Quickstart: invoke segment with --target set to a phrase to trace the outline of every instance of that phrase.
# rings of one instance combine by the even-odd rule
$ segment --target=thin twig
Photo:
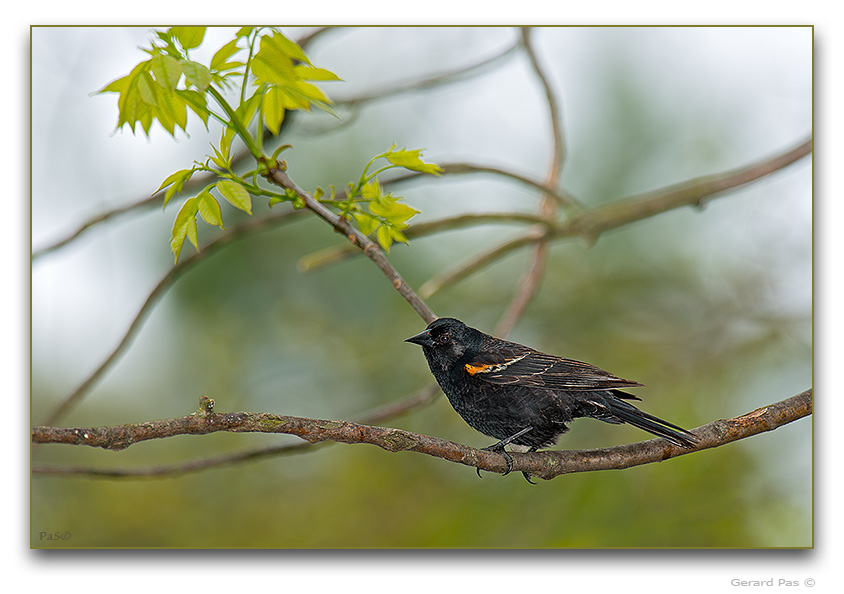
[[[473,76],[480,75],[489,67],[513,54],[522,44],[518,40],[490,57],[484,58],[477,62],[438,73],[434,73],[414,81],[408,81],[397,83],[354,96],[345,98],[335,98],[335,105],[355,107],[363,103],[370,103],[386,99],[400,94],[432,88],[463,81]]]
[[[460,281],[495,261],[524,246],[534,244],[546,237],[550,231],[533,228],[523,234],[488,249],[440,275],[435,276],[421,285],[419,291],[423,297],[428,298],[439,292],[442,288]]]
[[[457,174],[488,173],[513,179],[531,187],[554,199],[560,207],[573,212],[583,212],[587,208],[572,195],[558,188],[557,184],[541,183],[521,174],[498,167],[487,166],[460,162],[440,164],[444,175]],[[405,180],[405,178],[394,178],[385,183],[394,183]],[[413,175],[412,177],[419,177],[419,175]],[[561,160],[558,165],[563,165]],[[552,167],[557,164],[552,162]],[[408,174],[407,179],[412,176]]]
[[[566,155],[564,135],[558,101],[549,80],[539,64],[538,58],[531,43],[531,29],[526,26],[521,29],[524,48],[534,71],[544,89],[553,139],[553,149],[544,186],[551,188],[557,187]],[[520,282],[516,293],[496,326],[496,335],[506,336],[515,326],[537,293],[545,271],[549,249],[549,241],[543,233],[543,237],[536,245],[528,269]],[[547,221],[555,220],[557,213],[557,206],[548,192],[545,192],[539,206],[540,217]]]
[[[545,220],[536,215],[514,212],[503,212],[499,213],[470,213],[414,224],[404,231],[404,235],[410,240],[445,231],[491,224],[546,224]],[[298,264],[300,270],[307,272],[329,265],[334,264],[347,258],[360,255],[360,251],[355,246],[348,244],[340,244],[321,249],[301,257]]]
[[[283,433],[295,435],[311,443],[330,441],[353,444],[367,443],[392,452],[414,451],[488,471],[501,472],[507,470],[507,463],[502,453],[476,449],[449,441],[397,429],[372,426],[345,421],[336,421],[248,412],[215,413],[213,400],[202,396],[198,412],[179,418],[109,427],[87,428],[33,427],[32,442],[91,446],[116,451],[125,449],[136,443],[180,435],[202,435],[217,432]],[[685,448],[657,439],[610,448],[579,451],[550,451],[524,454],[512,453],[513,469],[546,479],[570,473],[624,468],[664,460],[693,452],[716,447],[779,427],[812,414],[812,389],[790,398],[755,410],[732,419],[715,421],[691,431],[700,440],[695,448]]]
[[[285,211],[271,216],[252,220],[230,229],[228,233],[203,246],[200,252],[184,259],[166,273],[149,295],[115,348],[107,355],[105,359],[74,391],[69,394],[57,405],[46,419],[46,424],[54,424],[84,397],[91,389],[117,361],[131,343],[155,305],[172,285],[189,270],[220,249],[236,241],[266,230],[275,229],[278,225],[295,220],[300,216],[301,211]]]
[[[422,318],[428,324],[437,317],[424,301],[401,276],[398,272],[386,258],[379,246],[352,226],[347,220],[335,214],[325,206],[295,184],[281,167],[272,167],[266,176],[267,179],[283,188],[293,191],[302,199],[306,207],[332,226],[337,232],[342,234],[354,245],[361,249],[366,256],[371,259],[387,278],[398,292]]]
[[[402,93],[454,83],[480,73],[487,67],[510,55],[521,45],[517,42],[509,46],[499,53],[475,63],[413,81],[335,101],[335,105],[346,105],[359,109],[362,105]],[[160,206],[163,200],[164,190],[151,196],[142,198],[121,206],[96,214],[59,239],[33,251],[31,258],[34,263],[49,253],[65,247],[97,224],[131,213],[135,213]],[[212,173],[194,177],[185,185],[182,194],[187,196],[207,185],[216,177]],[[316,38],[328,32],[338,30],[332,27],[323,27],[308,34],[297,41],[304,48]],[[251,156],[247,150],[233,157],[232,166],[236,167]],[[282,122],[282,127],[287,128],[297,112],[291,110]],[[265,141],[273,136],[265,130]]]
[[[778,171],[812,153],[813,140],[810,138],[797,146],[777,155],[742,168],[697,178],[652,192],[628,197],[574,216],[547,228],[541,233],[534,229],[491,248],[426,281],[420,288],[420,293],[427,299],[443,288],[467,277],[493,262],[524,246],[536,243],[544,239],[566,239],[581,237],[591,244],[595,242],[602,233],[674,209],[686,206],[701,206],[707,201],[721,196],[726,192],[755,181]]]

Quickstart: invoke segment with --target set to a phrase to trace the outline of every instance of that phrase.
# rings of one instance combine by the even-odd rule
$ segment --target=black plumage
[[[694,447],[698,439],[685,429],[642,411],[626,401],[641,399],[619,389],[637,387],[643,384],[618,377],[590,364],[543,353],[523,345],[488,335],[453,318],[439,318],[430,324],[425,331],[406,340],[421,345],[431,371],[454,409],[473,428],[500,441],[489,449],[501,450],[510,443],[527,447],[531,451],[554,444],[573,419],[587,417],[614,424],[628,423],[683,447]]]

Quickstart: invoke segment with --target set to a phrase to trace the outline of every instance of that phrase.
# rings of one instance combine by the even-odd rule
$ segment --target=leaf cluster
[[[98,93],[115,92],[119,94],[118,100],[119,116],[117,129],[127,125],[135,132],[138,123],[148,137],[153,121],[157,120],[168,133],[175,136],[175,128],[186,129],[188,107],[206,124],[211,113],[208,109],[205,92],[213,81],[220,83],[225,76],[225,69],[207,67],[189,58],[189,51],[201,45],[206,27],[174,27],[164,32],[156,32],[156,39],[151,43],[151,47],[142,50],[151,57],[137,64],[129,74],[106,85]]]
[[[353,219],[363,234],[374,237],[382,248],[388,252],[393,242],[398,241],[407,244],[407,239],[403,232],[409,225],[408,220],[420,212],[406,204],[400,202],[401,198],[390,193],[385,193],[377,178],[379,174],[391,168],[400,167],[413,171],[438,175],[443,171],[437,164],[423,162],[421,158],[421,150],[396,149],[395,143],[385,152],[375,156],[367,163],[357,183],[349,183],[346,194],[346,199],[335,203],[342,216]],[[390,163],[371,171],[381,158]]]
[[[303,197],[288,187],[279,192],[261,186],[258,180],[274,167],[287,168],[278,158],[279,153],[292,147],[282,144],[270,158],[265,154],[262,144],[264,128],[277,136],[287,111],[319,109],[336,116],[330,99],[314,82],[341,81],[335,73],[314,65],[299,45],[274,28],[241,27],[231,40],[217,50],[207,66],[190,58],[190,51],[201,46],[207,28],[187,26],[157,31],[148,48],[142,48],[150,57],[136,65],[129,74],[106,85],[99,93],[118,93],[118,130],[127,124],[135,133],[138,123],[147,137],[155,120],[173,137],[178,127],[186,131],[188,108],[198,116],[206,127],[211,116],[223,124],[220,141],[206,161],[176,172],[167,177],[156,192],[165,190],[163,207],[181,192],[196,171],[212,172],[218,179],[184,202],[177,215],[171,232],[171,247],[177,261],[186,239],[198,250],[197,215],[210,225],[224,229],[220,197],[233,206],[252,215],[252,196],[269,196],[269,206],[289,201],[295,209],[305,207]],[[400,167],[423,173],[439,174],[442,170],[436,165],[422,162],[420,150],[396,149],[394,144],[389,150],[370,159],[357,183],[350,183],[344,201],[334,200],[334,191],[325,203],[356,224],[365,235],[374,237],[386,252],[395,241],[408,242],[403,232],[410,218],[419,212],[383,190],[376,176],[389,168]],[[242,140],[256,161],[256,169],[238,175],[233,169],[231,147],[236,136]],[[225,94],[239,86],[239,102],[231,106]],[[244,61],[234,59],[240,52],[247,52]],[[388,164],[372,171],[381,158]],[[321,199],[324,192],[318,188],[314,197]]]

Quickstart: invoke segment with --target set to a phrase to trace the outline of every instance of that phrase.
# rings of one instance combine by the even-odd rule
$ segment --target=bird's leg
[[[532,430],[533,426],[529,426],[510,436],[491,446],[489,446],[481,449],[485,451],[494,451],[499,452],[503,455],[508,467],[507,471],[501,475],[505,476],[511,472],[513,468],[513,462],[512,458],[504,448],[509,444],[526,433]],[[476,472],[480,478],[480,469],[476,467]]]

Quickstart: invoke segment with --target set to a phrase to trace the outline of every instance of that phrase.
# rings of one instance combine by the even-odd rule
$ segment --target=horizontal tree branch
[[[254,461],[277,456],[304,453],[322,445],[329,445],[335,442],[310,443],[302,441],[250,449],[181,462],[138,468],[109,468],[82,466],[35,464],[32,469],[33,474],[69,476],[82,476],[117,479],[158,478],[178,476],[224,466]],[[405,415],[426,406],[440,394],[439,388],[434,382],[399,400],[385,404],[359,416],[356,422],[367,424],[379,423]]]
[[[32,443],[58,443],[89,446],[118,451],[144,441],[182,435],[202,435],[221,431],[230,432],[282,433],[295,435],[312,444],[327,441],[371,444],[391,452],[413,451],[493,472],[504,472],[508,466],[501,453],[477,449],[445,440],[397,429],[373,426],[345,421],[324,420],[248,412],[214,413],[214,400],[202,396],[199,411],[181,418],[129,424],[120,426],[90,428],[36,427],[32,430]],[[513,469],[545,480],[568,473],[625,468],[664,460],[693,452],[716,447],[774,429],[811,414],[813,409],[812,393],[809,389],[793,397],[755,410],[735,418],[715,421],[692,431],[700,441],[694,449],[688,449],[657,439],[609,448],[577,451],[550,451],[531,453],[512,453]]]

